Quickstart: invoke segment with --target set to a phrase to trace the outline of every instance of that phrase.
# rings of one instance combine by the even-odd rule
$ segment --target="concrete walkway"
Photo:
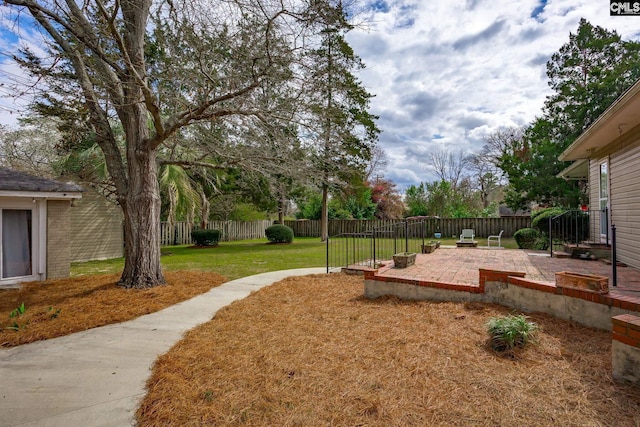
[[[265,273],[228,282],[201,295],[163,310],[126,322],[93,329],[58,338],[20,346],[0,351],[0,427],[21,426],[47,426],[120,427],[133,425],[133,417],[139,401],[145,394],[145,383],[150,374],[150,368],[158,356],[164,353],[181,338],[184,332],[211,319],[218,310],[234,301],[244,298],[252,292],[289,276],[296,276],[326,272],[324,268],[308,268]]]

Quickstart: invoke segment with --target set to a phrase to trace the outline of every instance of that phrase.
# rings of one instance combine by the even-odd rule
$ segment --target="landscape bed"
[[[632,426],[640,424],[640,389],[612,382],[611,376],[611,333],[590,329],[544,315],[529,315],[538,326],[535,342],[511,358],[498,356],[487,344],[486,324],[490,318],[513,313],[497,305],[451,303],[409,302],[387,297],[371,301],[363,297],[362,277],[337,274],[285,279],[221,310],[212,321],[189,332],[183,341],[158,359],[148,384],[149,391],[136,414],[141,426],[178,425],[200,426],[211,425],[293,426],[338,425],[399,426],[447,425],[592,426],[603,425]]]
[[[21,290],[0,290],[0,347],[8,347],[70,334],[100,326],[131,320],[142,315],[152,313],[205,292],[225,282],[225,278],[217,273],[197,271],[170,271],[164,273],[169,284],[145,290],[134,290],[119,288],[116,283],[121,275],[116,274],[78,277],[67,279],[25,283]]]

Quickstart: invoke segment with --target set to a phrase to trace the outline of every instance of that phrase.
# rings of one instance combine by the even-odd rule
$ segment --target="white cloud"
[[[446,147],[451,150],[478,151],[485,136],[502,127],[527,125],[541,114],[545,98],[550,94],[546,74],[546,63],[552,54],[569,40],[569,33],[577,30],[580,18],[585,18],[592,24],[616,31],[625,39],[640,39],[640,17],[609,17],[608,3],[585,0],[527,0],[516,2],[509,0],[477,0],[449,2],[437,1],[377,0],[366,3],[377,6],[357,18],[368,23],[365,30],[359,28],[348,34],[348,41],[368,67],[359,75],[365,86],[376,96],[372,101],[372,112],[380,116],[379,125],[383,132],[379,139],[389,158],[387,177],[394,180],[403,191],[408,185],[435,179],[423,167],[430,150]]]
[[[380,116],[379,126],[383,131],[380,140],[389,160],[386,177],[395,181],[401,191],[412,184],[436,179],[423,167],[430,151],[445,147],[451,150],[475,151],[481,148],[483,138],[501,127],[527,125],[540,113],[546,96],[550,94],[545,73],[547,59],[569,40],[569,33],[576,31],[580,18],[584,17],[593,24],[617,31],[624,39],[640,39],[640,17],[609,17],[608,3],[589,0],[483,0],[452,1],[406,0],[360,0],[361,12],[356,18],[363,23],[348,35],[348,41],[368,67],[359,76],[370,92],[376,95],[372,102],[372,112]],[[0,124],[14,123],[17,112],[24,109],[24,102],[0,97]],[[9,17],[0,14],[0,35],[0,52],[14,52],[18,39],[6,37],[6,30],[17,28]],[[23,76],[22,71],[5,56],[0,56],[0,80],[10,76]],[[36,50],[43,46],[37,31],[22,33],[23,41]],[[9,95],[0,85],[0,95]]]

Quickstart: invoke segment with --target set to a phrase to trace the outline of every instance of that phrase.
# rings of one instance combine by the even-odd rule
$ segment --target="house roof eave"
[[[566,180],[588,180],[589,167],[589,163],[588,159],[581,159],[575,161],[555,176]]]
[[[562,161],[569,161],[590,158],[595,152],[600,150],[611,143],[626,132],[640,125],[640,117],[637,113],[640,109],[640,79],[634,85],[609,106],[594,123],[589,126],[558,158]]]
[[[25,198],[39,199],[56,200],[67,200],[78,199],[82,198],[82,192],[48,192],[26,191],[20,191],[0,190],[0,197]]]

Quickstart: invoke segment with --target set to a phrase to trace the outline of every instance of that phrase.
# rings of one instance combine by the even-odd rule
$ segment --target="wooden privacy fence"
[[[531,217],[503,217],[501,218],[421,218],[414,220],[423,222],[426,229],[425,234],[432,237],[434,233],[439,231],[443,237],[459,237],[462,229],[474,229],[476,237],[487,237],[491,235],[495,235],[504,230],[503,237],[512,237],[517,230],[531,227]],[[351,233],[359,233],[377,228],[401,223],[406,220],[330,220],[328,226],[329,236]],[[320,237],[320,220],[296,220],[294,221],[285,221],[285,225],[293,229],[295,237]]]
[[[426,236],[432,236],[437,231],[441,232],[443,237],[458,237],[463,228],[473,228],[476,237],[484,237],[497,234],[504,229],[503,237],[511,237],[518,229],[531,227],[531,221],[530,217],[504,217],[502,218],[422,218],[414,220],[424,222]],[[269,220],[259,221],[213,221],[208,224],[208,229],[217,229],[221,231],[221,241],[232,241],[265,238],[264,230],[274,223]],[[329,237],[348,233],[359,233],[373,229],[401,223],[405,220],[329,220]],[[161,246],[192,244],[191,235],[192,227],[186,222],[176,222],[172,231],[167,222],[161,222]],[[286,225],[293,229],[295,237],[320,237],[320,220],[294,220],[285,222]]]
[[[221,231],[221,241],[233,241],[264,238],[265,236],[264,230],[274,223],[269,220],[262,220],[258,221],[210,221],[206,229],[216,229]],[[186,222],[177,222],[171,230],[168,222],[161,222],[161,246],[192,244],[191,231],[195,228]]]

